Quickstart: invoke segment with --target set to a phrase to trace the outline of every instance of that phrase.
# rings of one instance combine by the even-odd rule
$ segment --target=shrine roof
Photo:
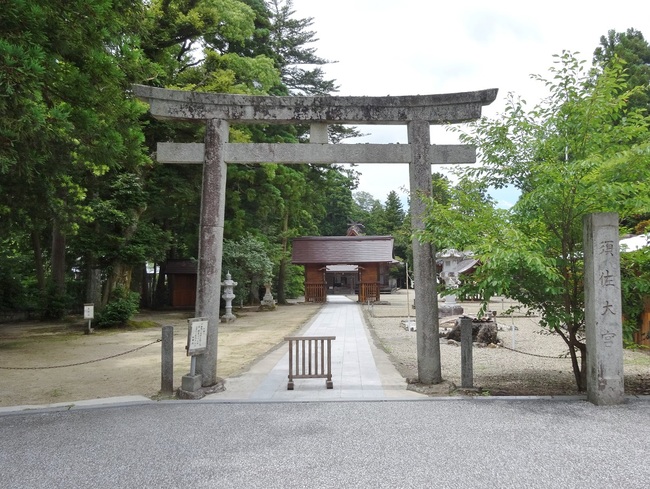
[[[199,261],[190,259],[171,259],[167,260],[165,268],[165,274],[171,275],[178,274],[197,274],[198,262]]]
[[[299,264],[321,264],[325,265],[342,264],[377,263],[395,263],[392,255],[394,239],[392,236],[326,236],[324,237],[299,237],[293,239],[292,263]]]

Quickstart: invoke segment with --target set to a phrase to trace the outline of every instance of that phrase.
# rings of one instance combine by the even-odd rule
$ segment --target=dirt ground
[[[38,405],[139,394],[156,399],[160,389],[161,329],[163,325],[174,325],[174,388],[180,387],[182,376],[189,373],[190,359],[186,356],[187,320],[193,314],[189,311],[146,312],[136,315],[134,327],[118,329],[96,329],[94,334],[84,334],[88,324],[79,316],[60,323],[26,322],[0,324],[0,406]],[[561,339],[541,330],[533,318],[505,318],[498,315],[498,322],[509,327],[499,333],[504,346],[512,346],[510,326],[516,324],[516,348],[552,359],[511,352],[506,348],[474,348],[475,385],[493,395],[562,395],[577,394],[569,360],[560,357],[567,352]],[[284,345],[283,337],[295,333],[320,310],[320,305],[299,303],[279,307],[274,311],[257,311],[256,307],[235,311],[239,318],[233,323],[219,325],[217,376],[225,378],[240,375],[266,353]],[[414,298],[401,291],[382,297],[382,303],[370,307],[363,305],[363,313],[376,345],[385,351],[404,378],[417,377],[416,334],[403,328],[400,323],[415,312],[406,307]],[[650,395],[650,351],[624,350],[626,394]],[[441,346],[442,373],[444,379],[459,385],[460,367],[459,346],[442,341]],[[463,304],[470,316],[478,304]],[[494,304],[499,313],[508,305]]]
[[[567,346],[559,334],[550,332],[539,325],[539,316],[532,311],[519,310],[510,314],[509,309],[517,304],[505,298],[494,298],[489,305],[489,311],[496,314],[499,344],[485,346],[475,343],[472,354],[473,360],[473,384],[480,395],[521,396],[554,396],[578,394]],[[382,296],[382,302],[371,306],[363,305],[362,310],[376,345],[387,352],[392,362],[404,378],[417,378],[417,364],[416,333],[403,327],[409,316],[414,322],[415,310],[406,304],[413,304],[414,297],[412,290],[409,297],[403,290],[391,295]],[[626,395],[650,395],[650,350],[624,349],[623,355]],[[441,370],[443,379],[456,387],[461,386],[461,363],[460,346],[458,342],[441,338],[440,345]],[[475,318],[482,304],[478,302],[461,302],[465,314]],[[454,326],[457,315],[440,319],[441,332]]]
[[[192,315],[190,311],[148,312],[139,313],[134,319],[136,327],[117,329],[97,329],[91,334],[85,334],[88,322],[77,316],[60,323],[28,322],[0,324],[0,406],[37,405],[128,395],[142,395],[153,398],[159,394],[161,383],[161,329],[163,325],[174,325],[174,389],[180,386],[182,376],[189,373],[190,357],[186,356],[187,334],[187,321]],[[234,323],[219,325],[217,375],[224,378],[235,376],[246,371],[249,366],[269,351],[284,344],[283,337],[297,331],[317,313],[321,306],[312,304],[297,304],[277,307],[275,311],[257,311],[255,307],[234,312],[239,316]]]

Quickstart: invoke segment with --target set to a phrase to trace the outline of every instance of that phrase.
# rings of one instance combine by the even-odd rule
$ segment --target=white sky
[[[614,2],[573,0],[536,2],[493,0],[489,1],[467,0],[292,0],[296,18],[313,17],[318,40],[312,45],[320,57],[337,62],[323,67],[327,79],[335,79],[340,87],[338,95],[364,95],[369,96],[435,94],[499,88],[496,102],[483,108],[483,114],[492,117],[503,111],[505,97],[510,91],[522,96],[531,108],[546,93],[541,83],[530,79],[531,74],[547,75],[555,54],[560,54],[563,49],[580,53],[579,57],[591,63],[593,52],[600,42],[600,37],[612,29],[620,33],[634,27],[650,41],[650,2],[646,0],[621,0]],[[408,167],[404,165],[358,165],[357,170],[362,172],[359,190],[368,192],[383,202],[390,191],[408,187]],[[360,130],[370,136],[346,142],[407,143],[406,126],[359,126]],[[432,125],[432,144],[457,144],[456,136]],[[493,193],[502,206],[508,207],[517,199],[514,192]]]

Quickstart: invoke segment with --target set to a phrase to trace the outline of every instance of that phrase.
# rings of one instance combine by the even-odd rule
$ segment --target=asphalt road
[[[65,410],[41,410],[0,414],[0,488],[318,488],[555,488],[648,488],[650,484],[650,399],[633,400],[621,406],[598,407],[584,401],[488,399],[444,399],[409,401],[254,403],[234,403],[199,401],[170,401]]]

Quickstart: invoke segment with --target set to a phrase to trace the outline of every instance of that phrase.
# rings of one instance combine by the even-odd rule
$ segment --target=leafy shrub
[[[60,293],[58,291],[54,284],[49,284],[45,292],[42,296],[40,307],[40,317],[44,320],[60,320],[65,316],[68,308],[68,298]]]
[[[623,309],[626,318],[623,324],[623,333],[626,344],[633,344],[633,336],[640,326],[641,314],[644,310],[644,303],[650,295],[650,248],[646,247],[639,250],[632,252],[621,253],[621,286]]]
[[[117,287],[113,293],[109,302],[97,316],[96,323],[97,327],[111,327],[124,325],[138,310],[139,306],[139,294],[128,290],[122,287]]]

